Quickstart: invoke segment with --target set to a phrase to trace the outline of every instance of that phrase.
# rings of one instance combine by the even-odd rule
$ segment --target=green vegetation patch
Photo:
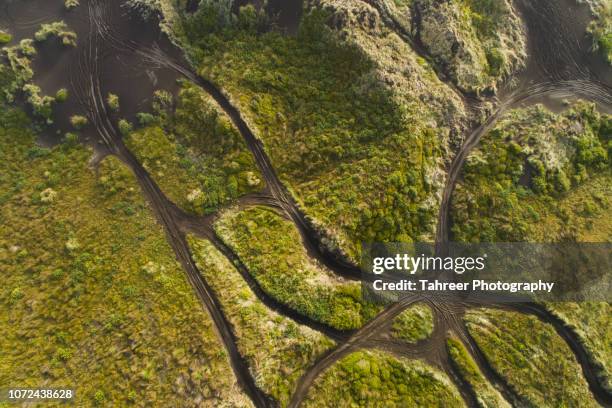
[[[359,260],[360,242],[397,241],[415,240],[433,236],[435,220],[439,203],[436,195],[443,183],[443,158],[453,129],[464,119],[461,103],[445,85],[439,82],[427,64],[421,65],[413,51],[400,39],[381,26],[369,31],[358,25],[359,14],[351,14],[351,26],[340,32],[332,31],[326,24],[332,12],[322,5],[306,11],[296,37],[265,29],[265,19],[250,7],[244,8],[238,16],[211,3],[202,3],[196,13],[185,15],[174,30],[202,76],[215,82],[227,93],[256,134],[263,142],[277,173],[309,217],[330,236],[329,246],[339,246],[354,260]],[[364,5],[376,23],[380,20],[371,7]],[[337,21],[341,22],[343,10],[338,10]]]
[[[0,29],[0,46],[4,45],[8,43],[12,40],[12,35],[9,33],[5,31]]]
[[[392,326],[392,335],[409,343],[416,343],[427,338],[432,334],[434,327],[433,314],[431,308],[422,302],[405,310],[394,319]]]
[[[580,303],[562,302],[546,304],[548,308],[571,327],[576,333],[589,353],[594,363],[600,367],[600,371],[599,375],[601,382],[608,390],[612,391],[612,343],[610,340],[612,337],[612,324],[611,320],[612,312],[612,307],[609,303],[603,302],[584,302]]]
[[[68,46],[76,46],[77,37],[76,33],[68,29],[68,27],[65,22],[61,21],[57,21],[55,22],[42,24],[40,28],[34,35],[34,39],[39,42],[45,41],[51,37],[56,37],[61,41],[63,45]]]
[[[80,5],[80,1],[78,0],[64,0],[64,5],[65,9],[70,10],[71,10],[79,6]]]
[[[540,321],[535,317],[520,313],[486,309],[469,312],[465,318],[468,329],[492,366],[519,395],[535,406],[542,407],[570,406],[575,407],[594,407],[598,406],[591,393],[580,367],[568,345],[555,331],[553,327]]]
[[[157,112],[155,117],[140,117],[148,126],[129,133],[124,142],[147,170],[169,199],[186,211],[197,214],[209,214],[242,195],[263,189],[264,183],[251,155],[238,132],[209,96],[196,86],[185,82],[179,94],[176,109],[171,111],[172,97],[161,92],[156,95],[154,106]]]
[[[4,107],[0,113],[0,267],[3,283],[0,293],[0,347],[2,354],[0,365],[0,387],[14,386],[59,388],[75,386],[77,406],[128,406],[133,403],[151,406],[171,406],[204,404],[218,406],[229,401],[232,406],[249,406],[250,402],[237,386],[227,357],[207,314],[203,311],[165,239],[165,235],[140,195],[140,191],[132,173],[115,158],[109,157],[100,164],[98,178],[88,164],[93,152],[74,143],[64,144],[48,149],[36,145],[31,123],[23,112]]]
[[[359,351],[350,354],[337,362],[329,368],[314,382],[304,403],[305,407],[426,407],[460,407],[466,406],[449,378],[442,373],[416,360],[397,359],[386,353],[378,351]]]
[[[210,242],[190,236],[189,241],[196,264],[218,297],[223,311],[233,328],[239,351],[247,361],[259,387],[280,402],[281,406],[286,406],[296,385],[297,381],[308,367],[327,350],[333,346],[333,342],[323,335],[307,327],[299,325],[290,319],[273,312],[264,305],[251,290],[238,271]]]
[[[371,304],[365,303],[362,297],[360,283],[347,281],[338,277],[310,257],[307,253],[298,230],[292,222],[280,216],[272,209],[257,206],[248,208],[242,211],[233,210],[225,212],[215,225],[215,230],[221,237],[235,252],[265,292],[283,304],[312,319],[338,329],[355,329],[360,327],[375,314],[378,308]]]
[[[609,198],[612,194],[609,152],[612,138],[612,116],[598,113],[593,104],[581,102],[560,114],[553,113],[540,106],[511,111],[500,120],[494,129],[483,135],[480,146],[471,152],[463,171],[463,180],[458,185],[452,201],[453,234],[456,240],[465,242],[526,241],[544,242],[571,239],[590,242],[608,241],[612,235],[612,209]]]
[[[5,103],[14,101],[16,94],[33,78],[33,71],[31,67],[31,62],[32,58],[37,52],[31,39],[23,39],[18,44],[8,47],[1,48],[2,57],[7,57],[0,62],[0,87],[1,91],[0,98],[0,103]]]
[[[495,89],[498,82],[523,67],[526,56],[526,40],[522,23],[509,0],[415,0],[415,6],[420,17],[416,29],[421,40],[438,62],[445,67],[458,87],[466,91],[477,92],[487,89]]]
[[[612,208],[609,201],[612,196],[612,175],[610,171],[610,152],[612,133],[612,116],[598,113],[592,104],[578,103],[561,114],[552,113],[540,106],[512,111],[502,118],[495,128],[483,136],[480,146],[471,153],[464,171],[464,179],[457,185],[452,204],[453,234],[456,240],[476,242],[515,241],[554,242],[565,240],[585,242],[609,242],[612,237]],[[610,388],[612,350],[608,341],[612,327],[608,305],[597,303],[556,303],[547,306],[574,329],[595,363],[601,367],[600,376],[604,385]]]
[[[478,367],[462,343],[457,339],[450,336],[447,340],[447,347],[453,363],[464,381],[468,383],[475,393],[478,406],[482,408],[510,408],[511,406],[483,375]]]
[[[600,52],[605,59],[612,65],[612,3],[608,1],[602,1],[601,4],[598,3],[595,8],[596,17],[590,24],[587,31],[591,34],[593,41],[593,49]]]

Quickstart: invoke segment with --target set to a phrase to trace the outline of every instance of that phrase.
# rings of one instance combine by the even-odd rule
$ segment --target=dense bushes
[[[356,351],[338,361],[324,372],[314,383],[304,403],[305,407],[434,407],[463,407],[464,403],[451,381],[443,374],[419,361],[397,359],[383,352]]]
[[[574,355],[565,342],[556,332],[553,327],[540,321],[536,317],[514,312],[484,309],[470,312],[466,315],[467,328],[485,354],[487,359],[498,373],[503,376],[512,388],[523,398],[534,406],[549,407],[557,406],[590,407],[597,406]]]
[[[427,338],[432,334],[434,326],[433,315],[431,308],[422,302],[405,310],[394,319],[392,326],[392,335],[397,338],[401,339],[410,343],[416,343]]]
[[[526,58],[526,38],[520,19],[513,9],[511,2],[504,0],[454,0],[450,1],[432,0],[415,0],[415,7],[419,17],[414,30],[436,60],[450,75],[459,88],[471,92],[478,92],[488,89],[495,89],[499,82],[522,67]]]
[[[125,142],[170,199],[186,211],[198,214],[212,213],[220,207],[245,194],[262,189],[264,185],[251,155],[239,134],[225,115],[221,114],[212,100],[200,89],[192,84],[184,83],[177,101],[176,108],[172,111],[172,96],[163,92],[156,93],[154,104],[155,116],[148,114],[139,114],[139,119],[144,128],[129,132]]]
[[[501,119],[495,128],[483,136],[480,146],[470,154],[463,172],[464,179],[458,186],[453,199],[452,217],[454,238],[463,241],[515,241],[568,238],[577,235],[587,239],[606,234],[605,228],[598,232],[592,231],[592,219],[602,218],[601,227],[609,226],[605,214],[609,214],[610,166],[609,152],[612,134],[612,116],[597,113],[594,105],[580,102],[561,114],[554,114],[540,106],[511,112]]]
[[[191,236],[189,242],[198,267],[219,298],[223,311],[233,328],[239,351],[247,361],[259,387],[279,401],[282,406],[286,406],[294,390],[296,383],[305,370],[317,358],[334,344],[325,336],[295,322],[268,309],[251,290],[238,271],[211,243]]]
[[[69,30],[66,24],[62,21],[58,21],[52,23],[42,24],[40,28],[34,35],[34,39],[39,42],[45,41],[50,37],[56,37],[61,40],[62,44],[66,46],[76,46],[77,36],[74,32]]]
[[[578,303],[564,302],[554,302],[546,305],[549,309],[575,331],[590,355],[593,362],[598,369],[598,375],[602,384],[608,391],[612,391],[612,344],[609,340],[610,336],[612,312],[612,305],[607,302],[582,302]]]
[[[225,213],[215,225],[215,229],[222,238],[236,253],[265,292],[282,303],[310,318],[338,329],[353,329],[358,328],[377,312],[376,306],[366,303],[362,298],[360,283],[344,281],[309,257],[303,245],[299,232],[293,224],[270,209],[262,207],[252,207],[239,212],[234,210]]]
[[[329,14],[316,8],[304,15],[297,37],[289,37],[261,27],[260,16],[244,9],[245,16],[232,16],[210,5],[185,18],[176,30],[183,34],[182,41],[201,75],[216,82],[230,97],[263,142],[277,172],[309,217],[330,235],[333,244],[340,245],[354,260],[359,258],[360,242],[416,240],[431,236],[438,202],[435,196],[443,177],[439,167],[443,153],[442,140],[447,137],[455,103],[445,92],[450,92],[425,68],[419,65],[408,47],[395,37],[368,38],[368,49],[379,47],[390,72],[378,72],[377,62],[366,56],[366,52],[350,42],[341,40],[325,23]],[[398,95],[379,79],[395,75],[399,70],[403,94]],[[401,60],[403,68],[397,69],[397,60]],[[423,106],[423,99],[428,101],[427,110]]]
[[[447,338],[447,346],[451,361],[457,369],[462,378],[474,391],[478,405],[482,408],[510,408],[511,406],[503,397],[483,375],[479,368],[460,341],[454,337]]]
[[[3,30],[0,30],[0,46],[1,46],[8,43],[12,40],[12,35],[9,33]]]
[[[609,2],[603,1],[599,7],[597,7],[597,17],[590,23],[588,30],[592,37],[593,41],[593,49],[600,52],[605,59],[612,65],[612,4]]]

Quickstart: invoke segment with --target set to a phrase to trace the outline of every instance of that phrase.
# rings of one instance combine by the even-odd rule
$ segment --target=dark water
[[[98,81],[104,99],[109,92],[119,95],[120,101],[120,112],[111,114],[111,119],[116,120],[120,117],[135,122],[136,113],[149,111],[153,92],[158,89],[168,90],[175,94],[178,89],[176,72],[143,58],[136,50],[146,50],[158,47],[177,53],[156,25],[142,21],[139,16],[133,16],[120,6],[120,1],[97,1],[81,0],[81,5],[70,11],[64,9],[63,0],[12,0],[4,3],[0,8],[0,26],[6,29],[14,36],[13,44],[24,38],[32,38],[42,23],[63,20],[71,30],[77,33],[77,47],[65,47],[53,37],[37,46],[38,54],[33,58],[34,83],[41,87],[43,94],[54,95],[59,88],[67,88],[70,98],[65,102],[54,107],[54,124],[42,132],[42,143],[47,144],[57,143],[65,132],[73,130],[69,122],[70,116],[76,114],[89,116],[91,107],[87,100],[87,91],[91,86],[91,75]],[[99,42],[96,60],[97,68],[93,69],[90,57],[93,36],[100,36],[102,28],[108,37]],[[89,126],[79,132],[83,140],[97,147],[98,133],[93,126]],[[99,23],[99,27],[91,21]]]

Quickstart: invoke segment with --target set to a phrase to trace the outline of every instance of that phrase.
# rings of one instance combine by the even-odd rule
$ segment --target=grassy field
[[[277,214],[274,210],[263,207],[251,207],[241,211],[234,209],[224,212],[215,225],[215,229],[221,237],[235,252],[265,292],[280,302],[310,318],[338,329],[353,329],[361,327],[379,309],[375,306],[363,302],[360,282],[350,282],[335,276],[333,272],[318,263],[307,254],[300,235],[293,223]]]
[[[218,297],[225,315],[233,327],[239,350],[247,361],[259,387],[264,391],[274,397],[282,406],[286,405],[295,387],[297,381],[307,367],[333,344],[327,337],[276,313],[267,308],[251,290],[238,271],[214,246],[207,241],[189,237],[189,241],[198,267]]]
[[[461,342],[452,336],[447,339],[447,346],[452,362],[458,370],[461,377],[471,387],[475,394],[478,406],[482,408],[510,408],[511,406],[483,375],[479,368]]]
[[[307,398],[304,402],[305,407],[412,407],[463,407],[464,403],[451,381],[443,374],[417,360],[397,359],[383,352],[375,351],[357,351],[343,358],[330,367],[314,383]]]
[[[427,338],[432,334],[434,327],[433,314],[431,309],[427,304],[420,303],[405,310],[395,318],[392,327],[392,336],[403,340],[409,343],[416,343]]]
[[[170,200],[186,211],[196,214],[208,214],[225,205],[242,195],[263,189],[264,183],[241,136],[231,123],[229,119],[210,97],[195,85],[184,82],[177,99],[175,109],[167,94],[160,93],[154,103],[156,115],[148,119],[146,126],[136,129],[125,138],[125,143],[147,170]]]
[[[432,237],[439,200],[436,194],[441,188],[444,177],[442,169],[452,139],[457,135],[465,116],[461,102],[450,89],[440,82],[426,62],[418,58],[402,40],[381,26],[369,32],[357,25],[356,13],[342,32],[332,31],[325,23],[334,11],[316,9],[305,13],[298,35],[294,37],[265,29],[265,18],[248,6],[237,16],[208,4],[175,24],[176,35],[194,62],[200,74],[218,84],[237,106],[258,137],[262,140],[277,172],[308,216],[331,237],[330,246],[340,246],[352,259],[359,259],[361,241],[399,241]]]
[[[127,406],[131,405],[170,406],[189,404],[208,406],[251,406],[237,386],[224,349],[216,335],[210,319],[197,300],[165,239],[164,233],[141,198],[139,188],[130,171],[114,158],[107,158],[100,165],[98,178],[88,164],[92,151],[67,142],[50,149],[38,147],[29,120],[23,112],[5,106],[0,113],[0,268],[4,282],[0,291],[0,347],[3,351],[0,363],[0,387],[75,387],[78,406]]]
[[[590,392],[579,365],[569,347],[550,325],[541,322],[537,318],[519,313],[487,309],[469,311],[465,318],[469,332],[483,351],[495,371],[501,375],[516,392],[534,406],[547,407],[569,406],[574,407],[594,407],[599,406]]]

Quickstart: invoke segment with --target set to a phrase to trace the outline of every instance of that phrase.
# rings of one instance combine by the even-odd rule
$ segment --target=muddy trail
[[[154,88],[174,89],[177,77],[183,77],[197,84],[213,97],[235,124],[253,155],[267,184],[266,194],[245,199],[245,204],[252,202],[270,205],[282,210],[297,225],[309,254],[342,276],[358,279],[361,273],[343,254],[330,252],[323,243],[325,238],[303,213],[278,177],[265,150],[230,99],[212,83],[196,74],[176,48],[149,23],[143,29],[115,2],[92,0],[82,3],[75,21],[80,21],[76,64],[71,68],[64,67],[64,72],[70,72],[70,91],[76,95],[79,106],[87,115],[95,131],[91,135],[102,154],[114,154],[131,168],[142,188],[144,195],[167,234],[168,241],[172,247],[199,299],[211,315],[218,333],[228,353],[233,370],[240,385],[258,407],[274,406],[275,402],[257,387],[245,361],[240,354],[231,325],[224,316],[220,303],[193,262],[185,236],[188,231],[208,237],[227,258],[238,263],[240,272],[257,295],[267,306],[303,324],[316,328],[337,341],[338,345],[307,370],[298,383],[289,406],[299,407],[316,377],[340,359],[359,348],[381,348],[399,356],[421,359],[442,370],[457,384],[467,405],[474,406],[475,398],[469,387],[462,382],[450,361],[445,343],[449,332],[458,337],[466,346],[489,382],[498,388],[509,401],[521,401],[495,372],[468,334],[461,318],[466,309],[478,306],[453,299],[407,297],[389,306],[359,330],[348,333],[333,332],[310,321],[269,298],[254,281],[235,254],[214,235],[211,220],[187,216],[168,200],[146,171],[124,145],[116,125],[116,117],[106,109],[105,95],[112,91],[126,95],[128,113],[132,114],[143,109]],[[612,106],[610,88],[595,68],[585,73],[583,69],[552,77],[548,82],[526,79],[520,88],[504,96],[496,111],[481,125],[471,131],[452,162],[444,191],[438,226],[437,243],[448,242],[448,214],[452,193],[466,157],[480,139],[508,109],[545,97],[563,95],[578,96],[598,102],[605,107]],[[411,347],[391,340],[386,335],[393,319],[404,310],[419,301],[428,302],[434,311],[434,334],[428,339]],[[595,396],[602,405],[610,405],[610,395],[601,385],[597,377],[598,371],[574,332],[553,316],[532,305],[520,305],[516,307],[520,312],[535,314],[544,322],[552,324],[574,353]],[[129,96],[133,85],[126,86],[126,79],[131,80],[130,75],[123,76],[121,68],[146,67],[139,76],[147,85],[142,95]],[[150,34],[141,39],[136,33],[141,29]],[[545,58],[538,61],[538,66],[547,67]],[[12,13],[12,19],[16,23],[20,19]],[[132,60],[118,57],[128,54]],[[580,72],[580,77],[572,77],[573,73]],[[53,69],[61,73],[61,66]]]

